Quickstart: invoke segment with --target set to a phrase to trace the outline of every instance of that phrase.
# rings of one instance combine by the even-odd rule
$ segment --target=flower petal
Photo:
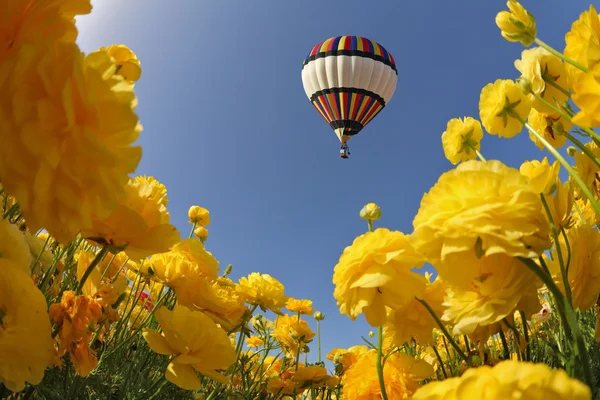
[[[159,354],[164,355],[170,355],[175,353],[170,347],[165,337],[155,331],[148,329],[143,329],[142,334],[148,345],[153,351]]]
[[[167,366],[165,374],[165,378],[170,382],[185,390],[199,390],[201,387],[201,383],[198,377],[191,366],[187,365],[179,364],[172,362]]]

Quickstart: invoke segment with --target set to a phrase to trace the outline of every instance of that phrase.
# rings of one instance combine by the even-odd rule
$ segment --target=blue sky
[[[144,127],[139,142],[143,147],[143,157],[137,173],[153,175],[167,186],[172,221],[184,236],[188,235],[187,210],[192,204],[209,208],[212,220],[207,247],[220,261],[222,269],[231,262],[234,280],[255,271],[271,274],[285,285],[288,296],[308,298],[327,316],[323,324],[323,352],[362,343],[360,336],[371,330],[362,316],[354,322],[339,313],[333,296],[332,271],[345,247],[368,228],[357,212],[369,201],[381,205],[383,217],[377,225],[409,233],[422,196],[435,183],[440,174],[452,168],[443,153],[440,137],[450,117],[477,116],[480,88],[499,78],[518,78],[513,62],[519,57],[523,46],[503,40],[494,21],[496,13],[505,8],[505,1],[377,1],[349,0],[323,1],[93,0],[93,14],[78,18],[79,43],[85,53],[115,43],[127,44],[141,59],[143,74],[135,89],[139,98],[138,114]],[[306,99],[301,80],[301,63],[312,47],[322,40],[339,35],[359,35],[377,41],[395,56],[399,72],[396,93],[385,109],[349,144],[353,154],[348,161],[338,158],[339,140]],[[526,0],[522,3],[536,16],[540,38],[562,50],[565,34],[579,14],[590,6],[587,0]],[[524,160],[546,156],[523,134],[511,140],[485,135],[481,152],[489,159],[499,159],[517,169]],[[316,361],[316,346],[308,359]]]

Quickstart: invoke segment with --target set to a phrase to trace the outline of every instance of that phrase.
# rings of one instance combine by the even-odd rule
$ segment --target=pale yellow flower
[[[528,177],[532,186],[534,191],[538,193],[547,195],[555,190],[559,172],[560,172],[560,164],[557,159],[552,165],[549,164],[547,156],[541,162],[538,160],[527,161],[522,164],[520,168],[520,173]]]
[[[498,79],[494,83],[490,83],[483,88],[480,95],[479,108],[481,121],[488,133],[502,137],[511,138],[520,133],[523,128],[523,123],[531,111],[532,95],[523,93],[518,84],[511,80],[505,79]]]

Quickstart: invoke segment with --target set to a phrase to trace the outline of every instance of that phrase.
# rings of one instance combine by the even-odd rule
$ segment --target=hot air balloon
[[[315,108],[334,131],[342,144],[340,154],[341,158],[348,158],[349,152],[347,141],[362,130],[383,109],[393,96],[397,81],[397,70],[393,56],[382,46],[374,41],[358,36],[338,36],[326,40],[314,46],[302,66],[302,83],[307,96]]]

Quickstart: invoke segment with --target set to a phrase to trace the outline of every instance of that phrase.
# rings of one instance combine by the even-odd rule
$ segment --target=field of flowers
[[[210,211],[197,205],[189,208],[190,233],[185,237],[170,222],[166,187],[149,175],[132,177],[141,159],[141,148],[134,144],[143,128],[136,113],[135,83],[142,77],[141,64],[132,50],[120,43],[83,55],[76,42],[75,16],[92,12],[90,0],[11,0],[0,7],[0,355],[0,398],[17,399],[428,399],[591,399],[600,397],[600,230],[600,135],[592,129],[600,127],[600,16],[592,5],[573,23],[561,52],[539,39],[534,17],[513,0],[495,18],[503,38],[525,48],[514,66],[522,74],[518,80],[499,79],[481,89],[478,119],[470,117],[451,119],[441,137],[445,155],[457,167],[442,174],[422,200],[410,234],[373,225],[385,221],[377,204],[369,203],[359,212],[367,231],[344,249],[333,271],[334,294],[340,312],[352,319],[365,318],[374,331],[350,348],[321,349],[321,325],[327,321],[308,299],[290,299],[280,281],[259,271],[233,282],[230,265],[225,267],[206,249]],[[547,156],[512,169],[498,160],[487,160],[480,144],[485,133],[507,138],[526,133]],[[427,263],[436,268],[436,279],[414,271]],[[306,352],[317,353],[318,363],[307,363]],[[569,174],[564,182],[558,177],[561,168]],[[316,319],[316,332],[309,327],[309,318]],[[333,370],[326,369],[325,358],[333,362]]]

